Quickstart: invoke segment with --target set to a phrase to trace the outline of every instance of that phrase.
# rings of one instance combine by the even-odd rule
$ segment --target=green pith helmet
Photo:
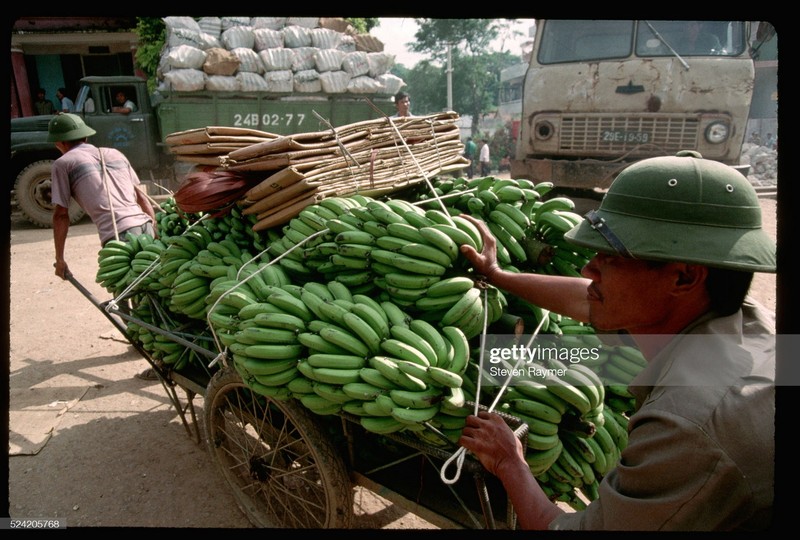
[[[585,220],[564,235],[568,241],[597,251],[650,260],[684,262],[743,271],[762,272],[776,272],[776,245],[762,228],[760,204],[755,190],[743,175],[733,168],[715,161],[703,159],[698,152],[682,151],[676,155],[646,159],[629,166],[617,176],[601,202],[599,209],[588,213]]]
[[[50,120],[48,127],[48,142],[58,142],[79,140],[94,135],[96,131],[86,125],[81,117],[77,115],[68,113],[59,113]]]

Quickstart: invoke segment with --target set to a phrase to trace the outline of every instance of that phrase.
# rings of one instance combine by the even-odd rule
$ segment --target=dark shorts
[[[142,225],[133,227],[128,229],[124,231],[119,231],[119,238],[124,239],[125,235],[129,232],[135,236],[139,236],[145,234],[155,237],[155,230],[151,221],[147,221]]]

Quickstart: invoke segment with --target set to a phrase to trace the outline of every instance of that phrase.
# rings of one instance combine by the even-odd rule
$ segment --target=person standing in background
[[[480,174],[485,177],[490,175],[491,169],[490,151],[488,143],[488,139],[484,138],[482,140],[482,145],[480,149],[480,154],[479,158],[480,164]]]
[[[61,109],[60,107],[61,112],[69,113],[74,112],[74,103],[66,94],[66,88],[62,87],[57,90],[56,96],[60,101]]]
[[[468,169],[468,178],[471,179],[473,178],[475,169],[474,164],[477,157],[477,146],[472,137],[470,136],[467,140],[465,147],[465,157],[470,161]]]
[[[36,98],[34,105],[38,115],[50,115],[55,114],[56,110],[51,100],[46,99],[46,91],[42,88],[38,88]]]
[[[410,98],[408,94],[401,91],[396,94],[394,98],[394,102],[396,109],[396,113],[392,116],[393,118],[402,117],[408,117],[413,115],[410,112]]]

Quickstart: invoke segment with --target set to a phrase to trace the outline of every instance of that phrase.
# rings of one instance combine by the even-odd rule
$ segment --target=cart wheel
[[[344,462],[311,413],[295,400],[279,401],[262,396],[249,389],[235,370],[225,368],[216,373],[209,383],[205,398],[206,447],[232,489],[238,505],[255,526],[269,528],[349,528],[353,516],[352,485]]]

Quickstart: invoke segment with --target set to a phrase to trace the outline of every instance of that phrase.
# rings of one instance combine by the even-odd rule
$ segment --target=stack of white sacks
[[[383,44],[371,35],[353,33],[352,27],[341,19],[277,17],[165,17],[166,41],[158,69],[159,89],[184,92],[200,91],[292,93],[340,93],[394,95],[405,85],[402,79],[388,72],[394,63],[394,55],[383,52]]]

